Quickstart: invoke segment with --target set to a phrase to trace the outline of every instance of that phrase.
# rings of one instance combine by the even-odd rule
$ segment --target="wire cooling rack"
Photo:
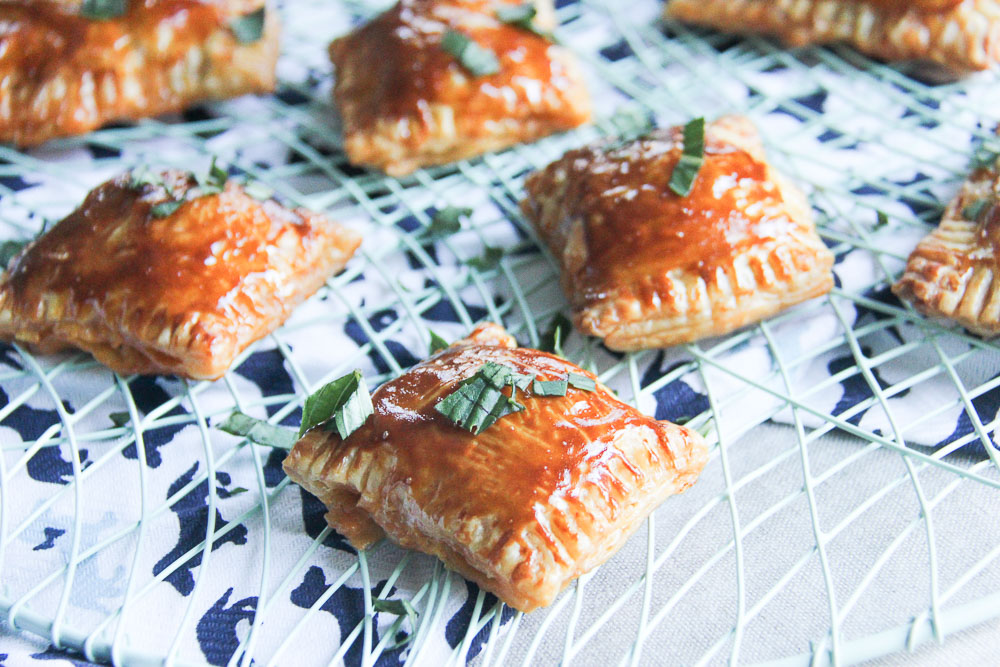
[[[876,63],[846,48],[787,51],[766,39],[738,38],[658,21],[658,2],[632,2],[626,12],[610,0],[560,2],[561,35],[586,65],[601,120],[592,127],[398,181],[352,168],[339,151],[324,44],[387,3],[296,1],[282,6],[286,24],[278,95],[205,106],[175,118],[110,129],[27,153],[0,148],[0,218],[7,237],[27,237],[72,209],[90,187],[121,169],[143,163],[201,165],[213,154],[270,185],[290,201],[326,212],[366,234],[359,257],[276,333],[247,351],[226,378],[214,383],[113,376],[86,355],[35,357],[18,346],[4,348],[0,366],[0,618],[97,661],[211,664],[444,664],[788,662],[842,665],[916,646],[1000,614],[1000,459],[992,438],[1000,405],[1000,358],[994,344],[917,315],[887,292],[911,248],[934,223],[962,179],[970,151],[991,130],[988,119],[1000,96],[992,74],[944,84]],[[574,146],[615,129],[612,113],[623,109],[669,124],[738,110],[759,124],[775,164],[809,192],[822,236],[837,255],[837,287],[830,294],[735,335],[673,350],[617,356],[574,333],[566,353],[658,418],[686,418],[715,444],[710,464],[694,489],[664,504],[609,564],[584,577],[550,608],[525,615],[513,612],[427,557],[384,544],[358,554],[322,523],[322,509],[280,473],[281,454],[220,433],[212,427],[234,409],[296,425],[304,395],[326,381],[360,367],[375,386],[424,356],[431,330],[453,340],[482,320],[502,321],[523,343],[535,345],[565,303],[556,286],[556,268],[516,209],[524,176]],[[450,204],[475,208],[467,229],[441,241],[424,235],[435,209]],[[415,620],[382,611],[378,598],[409,599],[420,614]],[[489,247],[505,249],[499,261],[467,265]]]

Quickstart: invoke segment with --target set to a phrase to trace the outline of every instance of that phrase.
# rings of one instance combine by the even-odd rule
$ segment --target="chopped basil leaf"
[[[885,227],[889,225],[889,219],[886,213],[880,210],[876,211],[877,215],[877,219],[874,231]]]
[[[408,600],[388,600],[375,598],[372,602],[374,611],[392,614],[400,617],[405,615],[409,620],[411,628],[411,632],[406,638],[401,641],[397,641],[390,647],[386,647],[390,650],[404,646],[412,641],[416,634],[417,624],[419,614],[413,606]]]
[[[495,74],[500,71],[500,64],[495,52],[481,46],[465,34],[449,29],[443,36],[441,44],[444,50],[456,57],[460,64],[474,76],[485,76]]]
[[[983,212],[991,205],[992,201],[990,197],[982,197],[962,209],[962,214],[963,218],[970,221],[978,221]]]
[[[131,422],[131,415],[127,412],[113,412],[109,414],[109,418],[116,427],[123,427]]]
[[[564,356],[562,348],[562,344],[572,330],[572,323],[567,316],[560,312],[556,314],[551,323],[549,329],[541,338],[539,350],[551,352],[561,357]]]
[[[274,425],[266,421],[258,419],[237,411],[232,413],[223,423],[216,425],[218,429],[230,434],[245,438],[256,444],[288,450],[293,447],[298,438],[294,430]]]
[[[345,439],[365,422],[374,411],[370,395],[362,374],[357,370],[329,383],[307,398],[304,405],[302,422],[299,433],[299,437],[312,427],[322,423],[329,422],[326,427],[336,429],[341,438]]]
[[[119,17],[123,15],[127,12],[127,0],[83,0],[82,6],[80,12],[81,16],[89,19],[106,20]]]
[[[244,183],[243,188],[245,194],[254,199],[261,201],[265,201],[271,199],[274,195],[274,190],[259,181],[253,180],[249,180]]]
[[[429,353],[434,354],[439,351],[448,348],[450,344],[439,335],[432,330],[430,332],[430,338]]]
[[[225,497],[232,497],[243,494],[249,491],[244,487],[237,487],[227,491]]]
[[[495,388],[500,389],[508,385],[524,390],[532,383],[533,376],[519,373],[511,367],[493,362],[487,362],[478,370],[478,375],[493,385]]]
[[[170,216],[180,208],[184,202],[182,201],[170,199],[152,206],[150,210],[154,218],[164,218]]]
[[[470,216],[474,211],[470,208],[463,208],[451,206],[448,206],[436,212],[433,217],[431,223],[426,229],[424,233],[425,237],[432,238],[442,238],[456,233],[461,230],[461,218]]]
[[[266,15],[266,7],[263,6],[258,9],[248,14],[232,19],[229,24],[229,27],[238,42],[242,44],[250,44],[259,41],[263,34]]]
[[[551,41],[555,41],[555,37],[550,33],[541,29],[534,21],[537,15],[537,9],[530,1],[526,4],[500,7],[496,11],[496,16],[498,20],[509,25],[528,31]]]
[[[705,118],[696,118],[685,125],[683,132],[683,147],[682,154],[672,173],[669,186],[674,193],[685,198],[691,191],[704,160],[705,130]]]
[[[454,424],[475,434],[486,430],[502,417],[521,411],[526,407],[512,398],[505,395],[493,384],[477,374],[468,382],[463,384],[455,391],[446,397],[434,407],[437,411],[451,420]]]
[[[467,265],[482,272],[490,271],[497,268],[506,251],[502,248],[494,247],[486,245],[483,254],[478,257],[467,260]]]
[[[592,379],[584,375],[575,373],[568,373],[567,383],[577,389],[585,391],[594,391],[596,388],[596,382]]]
[[[166,187],[161,175],[145,167],[140,167],[131,171],[130,176],[130,186],[134,189],[140,189],[147,185]]]
[[[540,381],[536,379],[532,386],[532,392],[538,396],[565,396],[568,390],[568,380],[562,380]]]
[[[202,195],[218,194],[222,192],[228,179],[228,171],[217,164],[217,159],[214,155],[206,176],[195,176],[201,190]]]
[[[8,240],[0,243],[0,270],[3,270],[17,254],[31,242],[30,240]]]

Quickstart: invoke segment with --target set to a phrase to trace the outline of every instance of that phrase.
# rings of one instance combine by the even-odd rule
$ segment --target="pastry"
[[[373,394],[374,414],[344,440],[334,428],[314,427],[295,445],[283,464],[287,474],[328,506],[327,522],[361,549],[386,536],[401,545],[436,555],[452,568],[523,612],[549,604],[569,582],[608,559],[664,498],[684,490],[697,480],[708,453],[703,438],[689,429],[642,415],[577,366],[551,354],[520,347],[499,325],[487,324],[381,387]],[[490,362],[517,373],[515,399],[522,407],[473,433],[442,413],[442,404],[457,392],[476,383]],[[570,378],[551,394],[531,380],[558,381]],[[502,400],[512,394],[508,383]]]
[[[520,7],[519,3],[484,0],[402,0],[396,6],[330,45],[330,53],[336,72],[334,96],[342,120],[345,151],[352,164],[374,167],[394,176],[403,176],[423,166],[449,163],[570,129],[589,121],[590,114],[589,96],[572,54],[542,34],[554,26],[551,0],[538,0],[535,18],[518,24],[502,21],[496,12]]]
[[[667,17],[700,24],[731,32],[770,34],[793,46],[846,42],[865,53],[888,61],[912,60],[931,61],[957,72],[986,69],[996,64],[1000,56],[1000,3],[990,0],[670,0],[666,8]]]
[[[266,11],[262,0],[0,0],[0,140],[28,147],[53,138],[86,133],[112,121],[132,120],[180,110],[202,100],[229,98],[248,93],[265,93],[274,89],[279,30],[277,11]]]
[[[341,270],[361,242],[359,235],[305,209],[287,209],[272,199],[255,199],[233,181],[226,182],[224,173],[213,183],[198,182],[187,172],[169,171],[158,174],[125,173],[91,191],[81,206],[14,257],[0,280],[0,340],[23,342],[41,354],[80,347],[119,374],[176,374],[196,380],[220,377],[245,347],[279,327],[296,305],[314,293],[331,275]]]
[[[832,286],[833,257],[816,233],[805,197],[770,167],[755,128],[746,118],[730,116],[710,124],[704,134],[704,162],[685,197],[671,191],[671,181],[682,154],[682,128],[659,130],[633,141],[611,143],[604,141],[574,151],[528,178],[522,209],[561,264],[561,283],[574,312],[575,325],[585,333],[603,338],[609,348],[626,351],[668,346],[723,334],[770,316],[787,307],[827,292]]]
[[[996,283],[1000,270],[1000,170],[994,157],[974,169],[956,197],[950,202],[937,229],[923,239],[909,257],[904,273],[892,289],[898,297],[913,304],[924,315],[952,319],[974,333],[990,337],[1000,333],[1000,291]]]

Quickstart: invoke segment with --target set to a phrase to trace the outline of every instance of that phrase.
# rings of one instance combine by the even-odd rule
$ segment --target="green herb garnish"
[[[248,439],[256,444],[288,450],[293,447],[298,438],[294,430],[272,424],[266,421],[258,419],[237,411],[232,413],[223,423],[216,425],[218,429],[230,434]]]
[[[226,492],[226,497],[232,497],[243,494],[248,492],[248,489],[244,487],[237,487]]]
[[[672,191],[679,196],[686,197],[691,191],[704,160],[705,132],[705,118],[696,118],[685,125],[683,132],[683,147],[682,154],[672,173],[669,186]]]
[[[470,208],[462,208],[449,205],[442,209],[436,212],[432,218],[431,223],[424,231],[424,236],[428,238],[440,238],[452,235],[461,230],[461,219],[471,216],[474,211]]]
[[[131,415],[127,412],[113,412],[108,415],[110,420],[115,426],[120,428],[125,426],[131,422]]]
[[[538,396],[565,396],[568,390],[568,380],[562,380],[540,381],[536,379],[533,383],[531,392]]]
[[[467,260],[466,264],[473,268],[483,272],[496,269],[505,253],[504,249],[487,245],[480,256]]]
[[[569,385],[581,390],[590,392],[596,390],[596,382],[592,379],[584,375],[576,373],[569,373],[567,380]]]
[[[195,174],[195,179],[198,183],[201,196],[219,194],[223,191],[228,178],[228,171],[217,164],[217,158],[213,156],[207,173],[203,176]]]
[[[411,627],[411,632],[404,640],[395,642],[391,647],[386,648],[390,650],[404,646],[411,642],[414,638],[416,634],[417,622],[419,614],[413,606],[408,600],[389,600],[376,598],[372,600],[373,611],[387,613],[401,617],[405,615],[409,620]]]
[[[430,336],[429,353],[432,355],[439,351],[448,348],[450,344],[435,332],[433,330],[429,331]]]
[[[312,427],[322,423],[332,421],[326,428],[335,428],[342,439],[346,438],[361,426],[374,411],[370,395],[362,374],[358,370],[329,383],[307,398],[304,404],[302,422],[299,432],[299,438]]]
[[[994,137],[983,141],[976,149],[970,162],[970,168],[975,169],[986,168],[995,170],[1000,168],[1000,143]]]
[[[963,208],[962,213],[963,218],[970,221],[978,221],[983,212],[990,207],[993,202],[991,198],[987,197],[976,199],[974,202]]]
[[[29,240],[8,240],[0,243],[0,272],[4,269],[17,254],[21,252],[31,241]]]
[[[562,346],[563,343],[572,330],[572,323],[567,316],[560,312],[556,314],[551,323],[549,329],[542,337],[539,347],[540,350],[550,352],[560,357],[564,356]]]
[[[512,398],[507,396],[491,383],[477,374],[437,404],[434,408],[456,425],[473,433],[479,433],[490,427],[500,418],[523,410],[524,406]]]
[[[455,57],[466,70],[474,76],[485,76],[495,74],[500,71],[500,64],[495,52],[480,45],[463,33],[452,30],[448,30],[443,36],[441,44],[443,49]]]
[[[242,44],[250,44],[259,41],[263,34],[266,15],[266,7],[263,6],[258,9],[248,14],[232,19],[228,26],[238,42]]]
[[[877,220],[873,230],[879,230],[889,225],[889,219],[887,214],[880,210],[876,211],[877,216]]]
[[[83,0],[82,6],[80,10],[80,15],[88,19],[105,20],[116,18],[124,15],[127,11],[127,0]]]
[[[521,5],[500,7],[495,12],[497,19],[504,23],[527,31],[551,41],[556,41],[553,34],[540,28],[535,22],[537,15],[537,9],[531,2]]]
[[[159,203],[151,207],[150,211],[154,218],[164,218],[169,216],[176,212],[181,207],[184,202],[181,200],[170,199]]]

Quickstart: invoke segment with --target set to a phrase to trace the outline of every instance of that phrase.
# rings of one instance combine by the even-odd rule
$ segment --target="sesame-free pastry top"
[[[487,324],[379,388],[373,395],[374,413],[344,440],[335,429],[320,426],[307,432],[283,462],[287,474],[328,506],[327,522],[361,549],[387,536],[398,544],[438,556],[444,563],[517,609],[527,611],[550,604],[568,583],[611,557],[641,523],[667,497],[692,485],[706,462],[707,448],[701,436],[685,427],[649,418],[626,404],[579,367],[553,354],[522,348],[498,325]],[[489,363],[529,379],[515,394],[523,408],[476,432],[461,428],[440,410],[444,398],[465,387]],[[560,384],[561,392],[548,393],[529,380],[533,378],[544,386],[575,375],[580,381]]]
[[[816,233],[805,196],[770,167],[755,127],[745,118],[730,115],[707,125],[704,134],[703,162],[686,196],[672,191],[675,169],[679,169],[683,146],[681,127],[657,130],[635,140],[612,142],[606,140],[575,150],[528,178],[522,209],[561,264],[561,284],[573,310],[575,324],[582,332],[603,338],[609,348],[626,351],[668,346],[731,332],[831,289],[833,257]]]
[[[849,43],[861,52],[889,61],[931,61],[957,74],[993,67],[1000,59],[1000,4],[995,0],[669,0],[665,9],[667,17],[708,26],[729,32],[770,34],[793,46],[839,42]]]
[[[211,186],[198,182],[189,172],[173,171],[123,174],[89,192],[81,206],[14,256],[0,280],[0,340],[17,341],[42,354],[75,347],[90,352],[98,360],[120,374],[175,374],[194,379],[213,379],[221,376],[245,347],[279,327],[296,305],[314,293],[331,275],[341,270],[361,242],[358,234],[305,209],[288,209],[272,199],[255,199],[237,183],[222,176]]]
[[[197,102],[273,91],[280,28],[276,11],[267,11],[263,0],[72,0],[0,0],[0,141],[28,147],[55,138],[86,133],[114,121],[132,120],[181,110]]]
[[[992,153],[976,165],[953,200],[948,205],[937,228],[923,239],[910,255],[904,273],[893,286],[893,292],[925,315],[956,321],[970,331],[985,336],[1000,335],[1000,214],[1000,166],[997,153]]]
[[[424,166],[449,163],[577,127],[590,119],[590,103],[586,87],[573,55],[545,34],[555,26],[551,0],[524,3],[489,0],[402,0],[397,5],[330,45],[330,55],[335,67],[334,99],[341,115],[346,155],[353,164],[373,167],[397,177]],[[504,11],[517,11],[522,20],[514,22]]]

